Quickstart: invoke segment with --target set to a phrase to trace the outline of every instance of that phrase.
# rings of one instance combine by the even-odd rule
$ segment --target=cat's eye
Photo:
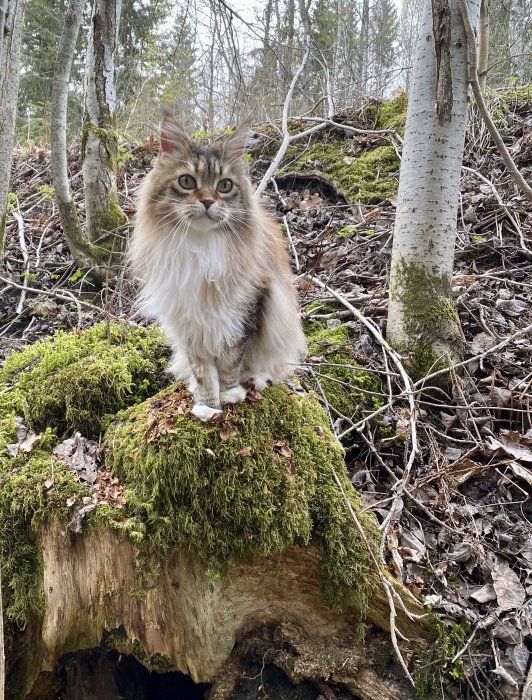
[[[180,176],[178,181],[180,186],[184,189],[189,190],[194,189],[197,185],[196,181],[191,175],[187,175]]]
[[[233,183],[231,179],[226,178],[218,182],[217,187],[218,192],[222,193],[223,194],[228,193],[232,190],[233,186]]]

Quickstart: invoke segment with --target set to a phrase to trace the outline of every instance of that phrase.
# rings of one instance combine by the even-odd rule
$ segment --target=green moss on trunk
[[[412,376],[418,380],[430,372],[449,365],[449,358],[456,359],[462,356],[462,343],[459,318],[451,296],[450,277],[436,269],[430,270],[424,265],[402,259],[397,266],[393,284],[390,289],[391,300],[400,302],[402,307],[404,334],[409,340],[403,341],[392,340],[397,348],[405,357],[405,361]]]
[[[133,328],[125,325],[100,323],[81,333],[59,333],[51,340],[36,343],[19,353],[14,353],[6,359],[4,366],[0,371],[0,386],[10,390],[0,396],[0,413],[5,416],[12,414],[23,416],[26,424],[38,432],[53,427],[59,434],[78,429],[85,437],[98,438],[107,422],[123,407],[141,401],[168,382],[165,372],[169,351],[161,332],[156,329]]]
[[[266,390],[259,402],[240,404],[228,413],[224,423],[206,425],[189,417],[190,398],[187,392],[167,390],[158,396],[121,414],[106,435],[107,462],[126,485],[126,497],[141,527],[136,533],[137,545],[158,554],[179,543],[203,558],[214,576],[223,573],[228,565],[252,557],[280,552],[294,544],[308,545],[312,539],[322,550],[327,582],[326,589],[330,602],[356,601],[363,606],[374,584],[374,570],[365,547],[347,514],[344,502],[333,479],[333,469],[342,479],[345,471],[342,449],[331,434],[326,416],[315,398],[295,394],[282,384]],[[360,515],[371,540],[377,537],[374,518]],[[353,507],[360,512],[358,500],[353,495]],[[346,483],[346,491],[353,493],[350,485]]]

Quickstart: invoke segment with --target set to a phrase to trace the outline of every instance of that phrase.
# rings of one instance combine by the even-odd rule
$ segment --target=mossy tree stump
[[[102,324],[80,334],[61,334],[56,340],[38,344],[9,359],[0,374],[0,542],[9,636],[7,647],[9,697],[47,700],[57,695],[57,668],[65,654],[103,646],[133,655],[149,669],[182,671],[196,682],[211,683],[210,698],[229,698],[250,654],[266,655],[295,681],[329,682],[358,698],[409,698],[413,695],[393,659],[387,631],[388,612],[386,598],[369,552],[350,516],[332,475],[338,473],[372,547],[378,538],[375,520],[363,511],[344,473],[343,452],[328,428],[328,420],[317,401],[283,386],[271,387],[260,395],[250,391],[247,402],[227,411],[218,422],[205,425],[189,416],[191,398],[183,387],[162,389],[167,350],[157,332]],[[78,466],[84,449],[96,454],[87,439],[101,439],[100,473],[121,493],[120,500],[95,490]],[[423,622],[413,622],[398,605],[398,628],[411,639],[426,639],[429,627]],[[62,460],[52,451],[78,428],[84,435],[77,438],[76,458]],[[421,612],[413,598],[396,587],[410,611]]]

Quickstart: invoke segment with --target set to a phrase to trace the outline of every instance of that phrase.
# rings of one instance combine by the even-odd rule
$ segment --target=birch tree
[[[390,298],[388,318],[388,335],[391,342],[402,351],[413,375],[422,376],[435,364],[461,355],[461,336],[458,318],[451,297],[451,285],[456,234],[459,182],[468,112],[467,42],[458,0],[425,0],[415,58],[408,106],[403,155],[400,177],[390,276]],[[480,0],[468,0],[473,27],[478,30]]]
[[[94,272],[98,249],[94,250],[84,238],[69,184],[67,157],[67,112],[69,83],[75,48],[86,0],[71,0],[65,16],[64,24],[58,47],[52,91],[51,126],[51,174],[64,234],[72,255],[80,267],[84,269],[92,268]]]
[[[4,240],[13,148],[19,84],[20,60],[25,4],[25,0],[0,0],[0,152],[0,265],[3,258]]]
[[[118,41],[118,31],[121,9],[121,0],[95,0],[91,24],[86,63],[84,118],[82,130],[82,146],[83,172],[88,241],[106,249],[108,253],[107,263],[112,265],[120,261],[125,247],[126,239],[123,229],[127,223],[127,218],[120,208],[117,198],[116,179],[118,152],[118,139],[115,110],[116,104],[115,81],[116,76],[115,59]]]

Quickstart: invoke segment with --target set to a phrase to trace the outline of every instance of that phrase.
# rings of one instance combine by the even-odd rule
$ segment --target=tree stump
[[[0,543],[9,631],[7,647],[8,697],[47,700],[58,697],[107,700],[119,691],[102,688],[110,651],[136,658],[149,671],[179,672],[204,685],[210,700],[238,698],[238,685],[253,664],[278,667],[294,683],[308,682],[323,697],[397,700],[414,696],[393,656],[388,630],[389,606],[371,553],[380,537],[373,516],[364,512],[345,472],[343,451],[328,427],[328,419],[316,399],[284,386],[270,387],[261,394],[250,390],[246,401],[205,424],[190,416],[191,398],[184,387],[169,387],[142,401],[160,388],[161,340],[146,331],[96,327],[83,334],[64,334],[55,341],[39,344],[10,359],[0,374],[0,407],[6,417],[0,423]],[[423,641],[431,630],[426,620],[412,620],[398,602],[396,627],[411,640]],[[419,614],[423,610],[413,597],[390,580],[407,610]],[[75,664],[89,649],[93,656],[92,671]],[[365,533],[361,536],[346,506],[346,497]],[[90,676],[101,679],[90,691]],[[337,488],[336,474],[347,497]],[[76,427],[84,432],[68,438]]]

